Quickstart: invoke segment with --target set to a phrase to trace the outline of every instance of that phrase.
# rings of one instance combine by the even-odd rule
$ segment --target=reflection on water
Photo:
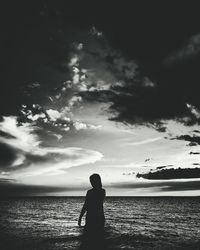
[[[200,198],[107,198],[104,207],[105,207],[106,225],[104,234],[98,235],[105,238],[105,243],[108,249],[200,249],[199,241],[200,237]],[[77,221],[84,198],[61,198],[21,198],[0,200],[0,220],[1,246],[4,245],[1,249],[73,249],[83,249],[85,242],[91,239],[95,239],[95,235],[88,236],[82,229],[77,226]]]

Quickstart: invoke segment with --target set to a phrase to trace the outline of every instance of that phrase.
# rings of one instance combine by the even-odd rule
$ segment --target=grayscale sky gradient
[[[184,6],[166,6],[165,10],[158,4],[152,5],[142,2],[131,7],[129,0],[126,4],[104,4],[97,6],[91,3],[71,4],[66,1],[42,1],[38,4],[32,1],[14,4],[11,11],[9,6],[5,6],[2,53],[3,72],[0,97],[0,195],[84,195],[89,185],[89,176],[93,173],[99,173],[108,195],[142,196],[173,195],[183,196],[199,195],[200,169],[200,106],[199,91],[200,76],[199,72],[200,54],[200,23],[195,18],[194,10]],[[162,170],[162,176],[156,179],[138,178],[137,174],[154,173]],[[175,177],[166,178],[167,169],[175,173],[177,168],[181,169]],[[182,169],[188,169],[188,176],[184,177]],[[194,179],[194,170],[197,175]],[[194,14],[192,19],[189,14]]]

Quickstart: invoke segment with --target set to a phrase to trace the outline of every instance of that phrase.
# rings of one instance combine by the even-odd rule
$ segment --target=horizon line
[[[55,195],[56,196],[50,195],[28,195],[24,196],[22,195],[18,195],[14,196],[14,195],[12,196],[0,196],[0,201],[3,198],[81,198],[86,196],[84,195],[67,195],[63,196]],[[200,195],[180,196],[169,196],[171,195],[165,196],[160,195],[158,196],[126,196],[118,195],[120,196],[114,195],[109,195],[105,197],[108,198],[200,198]]]

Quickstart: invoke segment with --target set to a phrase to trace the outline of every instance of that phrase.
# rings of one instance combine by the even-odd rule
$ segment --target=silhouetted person
[[[105,196],[105,191],[102,187],[101,179],[99,175],[98,174],[94,174],[90,176],[90,181],[93,188],[87,191],[85,202],[81,211],[80,216],[78,221],[78,225],[81,226],[81,220],[86,211],[86,220],[85,227],[89,229],[90,228],[102,229],[104,226],[105,220],[103,207],[103,203]]]
[[[81,249],[104,249],[105,245],[104,232],[105,217],[104,216],[103,204],[105,196],[105,191],[102,187],[101,179],[99,175],[98,174],[94,174],[90,176],[90,181],[93,188],[87,191],[87,192],[84,204],[79,217],[78,224],[80,227],[82,218],[86,211],[86,221],[84,231],[82,238]]]

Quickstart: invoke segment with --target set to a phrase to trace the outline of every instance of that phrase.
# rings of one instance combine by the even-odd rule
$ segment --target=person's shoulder
[[[87,194],[90,194],[93,190],[94,189],[89,189],[87,192]]]
[[[86,194],[86,198],[89,198],[92,194],[91,189],[89,190],[87,190]]]
[[[102,188],[102,193],[105,194],[106,193],[105,189]]]

